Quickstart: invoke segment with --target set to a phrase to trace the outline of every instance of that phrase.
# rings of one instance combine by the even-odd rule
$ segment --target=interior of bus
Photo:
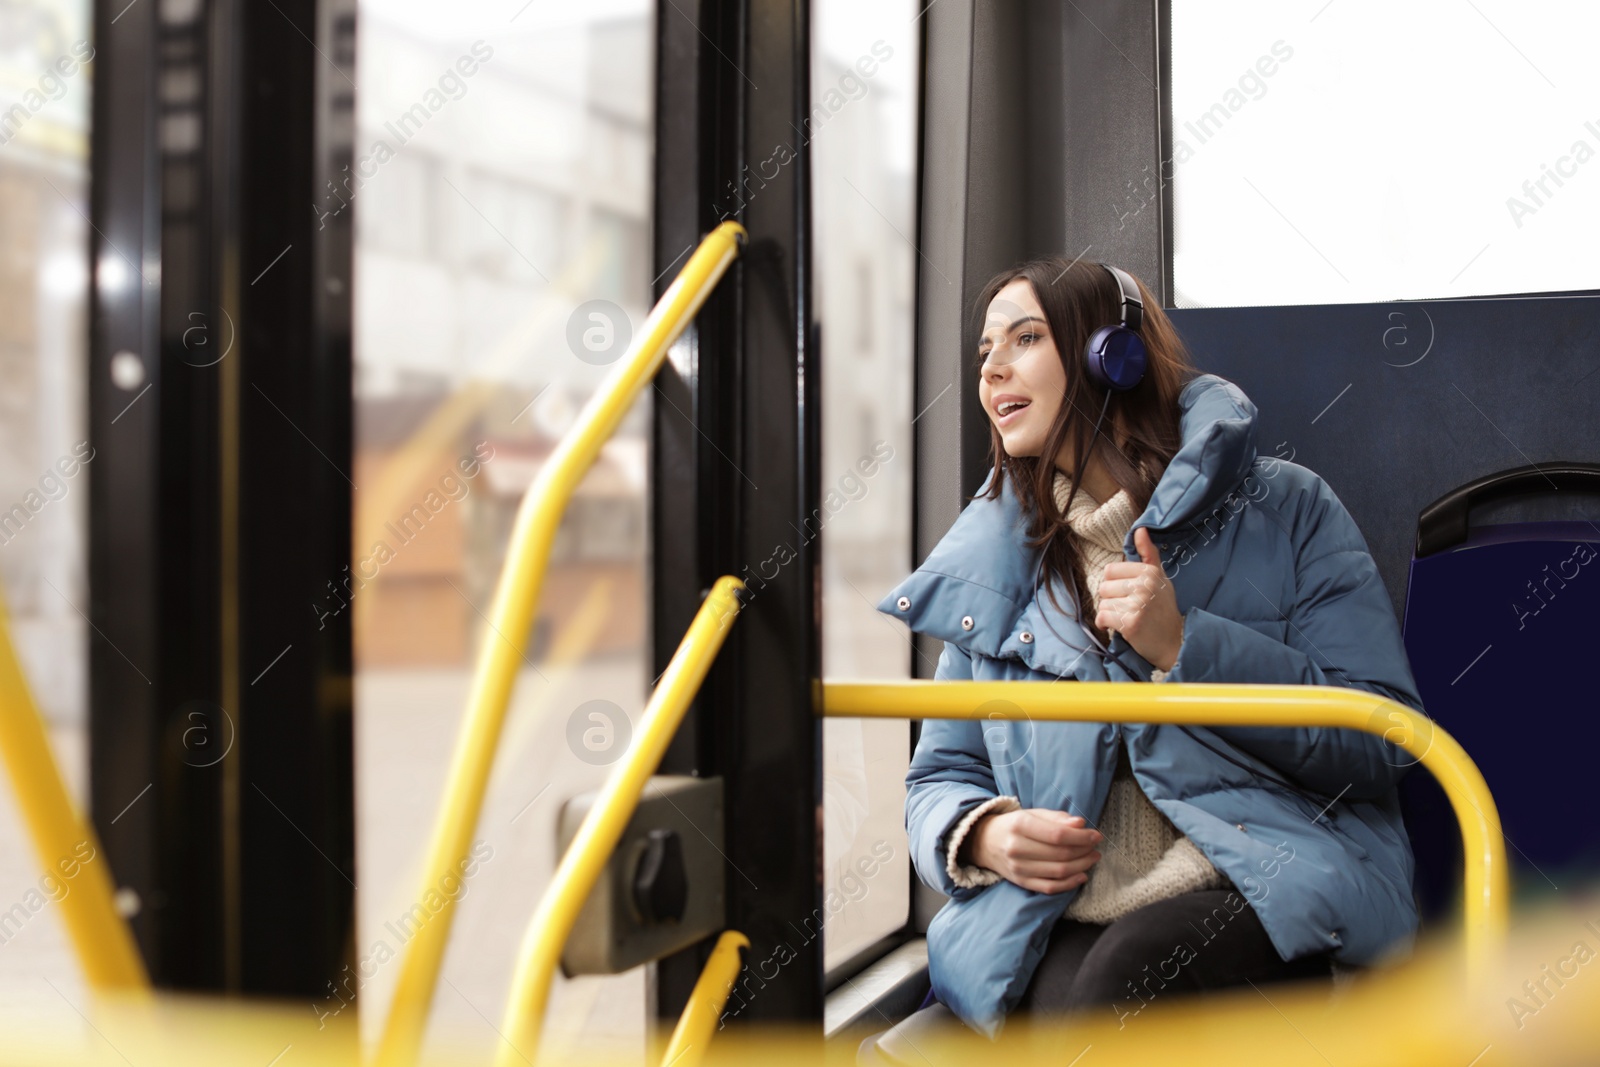
[[[1400,786],[1422,924],[1414,947],[1331,982],[1157,1002],[1145,1018],[1021,1019],[1000,1042],[1018,1063],[1589,1063],[1600,1044],[1600,841],[1587,784],[1600,739],[1586,667],[1600,637],[1600,580],[1583,578],[1600,542],[1600,165],[1600,71],[1590,57],[1600,12],[1578,1],[1158,0],[484,0],[0,0],[0,248],[4,254],[0,514],[0,1063],[856,1063],[862,1045],[930,1004],[929,926],[949,901],[913,870],[906,781],[927,721],[1283,726],[1378,735],[1411,767]],[[1377,565],[1425,711],[1338,686],[934,681],[944,644],[881,609],[975,499],[995,460],[976,367],[986,281],[1040,255],[1123,267],[1159,302],[1199,369],[1237,384],[1258,408],[1258,452],[1314,470],[1339,495]],[[995,1055],[986,1036],[955,1027],[914,1052],[930,1065]]]

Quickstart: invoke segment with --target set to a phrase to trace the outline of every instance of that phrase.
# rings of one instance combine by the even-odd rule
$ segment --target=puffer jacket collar
[[[989,480],[918,569],[884,598],[878,609],[907,623],[911,629],[957,645],[968,653],[997,658],[1014,655],[1035,670],[1083,680],[1105,680],[1106,672],[1098,657],[1084,655],[1093,645],[1071,614],[1063,613],[1038,585],[1041,552],[1027,544],[1026,518],[1013,486],[1008,482],[997,499],[985,499]],[[1193,378],[1179,394],[1181,446],[1157,484],[1147,507],[1130,528],[1124,542],[1125,559],[1138,561],[1132,530],[1144,525],[1153,535],[1176,534],[1213,512],[1247,475],[1257,457],[1257,409],[1237,385],[1208,373]],[[1149,668],[1129,647],[1114,642],[1112,650]]]

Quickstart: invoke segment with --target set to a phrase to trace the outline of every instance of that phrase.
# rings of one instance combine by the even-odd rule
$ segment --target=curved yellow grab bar
[[[89,986],[98,991],[140,992],[150,987],[146,970],[128,926],[115,909],[109,864],[92,826],[78,814],[63,782],[42,722],[13,651],[4,601],[0,596],[0,749],[35,851],[46,871],[69,888],[58,906]]]
[[[456,873],[470,846],[505,717],[558,526],[575,489],[644,386],[652,380],[671,345],[687,327],[738,253],[746,231],[735,222],[724,222],[703,240],[651,313],[626,354],[598,388],[535,478],[520,506],[490,613],[489,635],[483,643],[424,872],[423,896]],[[412,1062],[421,1040],[457,902],[447,894],[443,907],[420,928],[408,945],[378,1052],[378,1063],[396,1067]]]
[[[662,1059],[662,1067],[696,1067],[702,1060],[742,965],[740,949],[749,949],[749,939],[737,931],[726,931],[721,934],[694,987],[677,1024]]]
[[[567,939],[581,909],[619,841],[646,784],[658,765],[742,606],[737,594],[745,588],[741,580],[727,575],[718,580],[703,603],[648,702],[636,734],[624,756],[612,771],[557,867],[524,936],[501,1030],[502,1040],[496,1058],[497,1067],[517,1067],[535,1059],[551,981]]]
[[[1344,687],[1173,683],[1138,685],[1106,682],[1059,685],[1049,682],[908,681],[881,683],[824,683],[824,715],[841,717],[924,718],[1165,723],[1201,726],[1281,726],[1349,728],[1375,734],[1415,755],[1443,786],[1461,826],[1465,860],[1464,918],[1467,959],[1476,969],[1489,961],[1505,941],[1509,909],[1508,874],[1504,839],[1496,806],[1482,774],[1457,741],[1426,716],[1373,693]]]
[[[957,1021],[915,1040],[916,1051],[933,1063],[1010,1067],[1102,1067],[1172,1064],[1181,1067],[1234,1067],[1257,1062],[1278,1067],[1549,1067],[1593,1064],[1600,1030],[1600,983],[1586,967],[1597,918],[1592,895],[1567,892],[1546,911],[1520,916],[1504,962],[1479,994],[1463,988],[1454,944],[1426,944],[1402,966],[1379,968],[1331,996],[1323,982],[1246,986],[1188,998],[1153,983],[1126,994],[1119,1009],[1034,1018],[1012,1015],[998,1044]],[[353,1010],[325,1022],[299,1002],[171,994],[161,997],[156,1010],[122,1011],[115,1002],[97,1003],[93,1021],[103,1040],[84,1028],[64,1028],[57,1012],[11,1012],[0,1059],[10,1067],[214,1067],[225,1064],[265,1067],[282,1052],[274,1067],[356,1067]],[[710,1067],[823,1067],[854,1059],[854,1048],[826,1050],[815,1021],[797,1026],[752,1022],[717,1032],[703,1062]],[[467,1046],[442,1044],[434,1063],[462,1066],[480,1063]],[[571,1067],[639,1063],[637,1057],[588,1054],[560,1059]],[[1152,953],[1150,974],[1173,971]],[[1558,971],[1567,975],[1562,986],[1551,984]]]

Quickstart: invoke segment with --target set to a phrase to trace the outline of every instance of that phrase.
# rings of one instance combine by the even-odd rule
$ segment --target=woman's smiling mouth
[[[1012,421],[1028,408],[1031,402],[1025,399],[1014,397],[1004,397],[995,401],[994,406],[997,426],[1003,426]]]

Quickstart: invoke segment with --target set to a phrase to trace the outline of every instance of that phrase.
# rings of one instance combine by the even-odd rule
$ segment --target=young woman
[[[1313,684],[1353,687],[1421,709],[1391,604],[1359,530],[1330,488],[1311,470],[1258,452],[1255,407],[1235,384],[1193,371],[1172,324],[1136,279],[1106,265],[1049,257],[1003,272],[985,287],[977,370],[995,461],[987,482],[920,569],[887,596],[879,609],[945,642],[937,679]],[[927,931],[934,1004],[863,1047],[864,1058],[921,1063],[914,1035],[951,1014],[993,1038],[1011,1011],[1101,1013],[1131,1026],[1133,1017],[1187,991],[1329,974],[1332,963],[1364,965],[1406,945],[1416,929],[1411,855],[1394,788],[1412,759],[1372,734],[1340,729],[1050,723],[926,720],[907,779],[907,827],[918,876],[951,898]]]

